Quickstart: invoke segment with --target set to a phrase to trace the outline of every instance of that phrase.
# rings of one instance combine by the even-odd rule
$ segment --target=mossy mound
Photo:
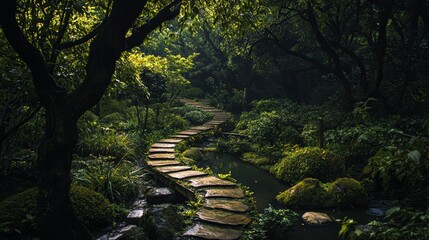
[[[318,207],[334,208],[338,207],[342,208],[353,207],[362,207],[367,205],[367,198],[363,188],[359,181],[351,178],[341,178],[331,183],[322,184],[319,180],[312,178],[306,178],[287,190],[277,195],[276,199],[287,206],[292,207],[311,207],[309,208]]]
[[[192,159],[196,161],[200,161],[203,160],[203,154],[201,150],[202,149],[196,148],[190,148],[186,150],[181,154],[184,156],[184,157]]]
[[[318,179],[310,178],[306,178],[294,186],[276,196],[277,201],[281,202],[287,206],[306,207],[318,207],[324,205],[326,201],[327,197],[327,192],[322,183]]]
[[[294,148],[293,150],[286,152],[284,158],[278,163],[271,168],[271,172],[278,178],[291,183],[296,183],[305,178],[316,178],[324,182],[331,181],[343,175],[345,170],[344,160],[338,155],[327,150],[316,147],[305,147],[303,148]]]
[[[331,204],[338,207],[348,207],[352,206],[355,207],[359,207],[366,206],[368,202],[364,189],[360,182],[352,178],[340,178],[331,184],[327,184],[329,196],[330,196]]]
[[[79,186],[71,186],[71,198],[73,206],[78,216],[89,229],[93,229],[111,224],[113,217],[113,208],[109,201],[102,195],[87,188]],[[10,222],[14,222],[14,228],[19,229],[23,232],[33,230],[35,223],[27,220],[36,216],[37,209],[37,200],[38,188],[36,187],[12,196],[0,202],[0,223]]]

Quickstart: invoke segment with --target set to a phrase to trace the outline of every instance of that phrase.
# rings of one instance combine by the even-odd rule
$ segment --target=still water
[[[254,194],[258,211],[261,212],[271,204],[274,208],[282,208],[275,198],[278,193],[284,191],[290,187],[288,184],[278,180],[272,175],[267,172],[260,169],[255,166],[245,162],[233,155],[227,153],[209,152],[205,154],[204,161],[197,162],[197,167],[210,167],[215,174],[221,173],[224,174],[231,172],[232,177],[236,179],[237,182],[249,187]],[[295,231],[290,234],[288,240],[338,240],[338,233],[340,229],[340,224],[334,223],[317,227],[300,224]],[[348,210],[325,209],[319,210],[326,213],[336,219],[342,219],[347,216],[356,220],[360,223],[366,223],[374,218],[365,213],[366,209]],[[296,209],[295,211],[302,215],[306,210],[304,209]],[[314,209],[310,211],[318,211]]]

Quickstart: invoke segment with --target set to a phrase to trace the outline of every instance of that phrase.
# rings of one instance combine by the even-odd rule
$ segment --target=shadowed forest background
[[[181,235],[198,219],[194,216],[204,206],[202,201],[173,200],[159,213],[149,199],[152,191],[161,185],[145,162],[151,145],[197,125],[202,125],[212,120],[215,115],[201,108],[191,106],[182,99],[192,99],[229,113],[231,120],[216,128],[175,147],[175,159],[197,170],[238,183],[246,194],[244,202],[251,206],[252,223],[242,227],[241,239],[323,239],[323,227],[308,235],[300,235],[302,222],[298,215],[308,211],[346,212],[345,216],[331,223],[335,233],[326,239],[429,239],[429,2],[425,0],[326,0],[231,0],[156,1],[108,0],[2,0],[0,7],[0,239],[93,239],[117,233],[136,199],[144,195],[148,200],[147,212],[133,229],[121,235],[122,239],[189,239]],[[206,162],[214,156],[233,158],[265,173],[288,188],[271,194],[276,204],[258,210],[258,191],[235,179],[234,170],[220,173]],[[365,223],[347,214],[365,214]]]

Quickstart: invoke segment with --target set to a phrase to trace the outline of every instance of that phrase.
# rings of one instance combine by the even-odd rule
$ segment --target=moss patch
[[[196,161],[200,161],[203,160],[203,156],[202,151],[198,148],[190,148],[186,150],[181,154],[185,157],[188,158],[190,158]]]
[[[359,181],[351,178],[341,178],[331,183],[322,184],[318,179],[310,178],[306,178],[287,190],[277,195],[276,199],[287,206],[294,207],[329,207],[327,208],[338,207],[342,208],[349,207],[362,207],[367,205],[367,198],[363,188]]]

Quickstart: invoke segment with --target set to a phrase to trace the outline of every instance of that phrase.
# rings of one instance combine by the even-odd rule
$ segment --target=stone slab
[[[234,198],[242,198],[244,197],[244,193],[242,189],[236,188],[232,189],[210,189],[206,191],[205,196],[207,198],[217,197]]]
[[[169,153],[158,153],[156,154],[152,154],[148,156],[149,159],[154,160],[174,160],[175,158],[175,154]]]
[[[176,146],[176,144],[160,143],[156,143],[151,146],[153,148],[175,148]]]
[[[206,177],[190,179],[190,185],[197,188],[199,187],[218,186],[235,186],[236,184],[232,182],[220,179],[216,177],[212,176],[208,176]]]
[[[173,148],[151,148],[150,150],[149,148],[149,153],[153,154],[158,153],[174,153],[175,151],[175,149]]]
[[[246,214],[229,212],[229,211],[216,210],[208,209],[201,209],[201,210],[197,212],[197,215],[201,220],[214,223],[233,226],[246,225],[250,223],[251,222],[251,218]]]
[[[196,224],[196,225],[183,234],[183,236],[192,237],[198,237],[203,239],[220,240],[234,240],[240,238],[242,234],[242,231],[228,228],[224,228],[215,226],[200,224]]]
[[[173,144],[178,143],[182,141],[181,139],[165,139],[161,140],[157,143],[171,143]]]
[[[141,218],[143,217],[144,211],[143,209],[136,209],[129,212],[129,214],[127,216],[127,222],[132,223],[137,223],[140,219]]]
[[[154,169],[157,171],[162,173],[179,172],[177,171],[189,170],[192,168],[188,166],[167,166],[165,167],[159,167]]]
[[[207,126],[198,126],[190,128],[190,130],[195,130],[204,131],[209,130],[213,127]]]
[[[178,132],[179,135],[186,135],[191,136],[196,135],[200,133],[200,131],[181,131],[183,132]]]
[[[207,173],[200,171],[189,170],[185,171],[177,172],[174,173],[170,173],[169,176],[176,179],[182,179],[191,177],[202,176],[207,175]]]
[[[315,225],[317,226],[325,224],[332,222],[332,220],[326,213],[318,212],[307,212],[302,215],[302,217],[303,221],[308,224],[311,225]]]
[[[167,160],[163,161],[161,160],[159,161],[147,161],[148,166],[154,167],[163,166],[179,165],[180,163],[180,162],[172,160]]]
[[[188,135],[184,135],[176,134],[178,135],[173,135],[169,137],[173,138],[186,139],[192,137]]]
[[[215,209],[221,209],[236,212],[246,212],[249,208],[247,205],[240,201],[233,200],[215,199],[206,199],[206,201],[203,207]]]

